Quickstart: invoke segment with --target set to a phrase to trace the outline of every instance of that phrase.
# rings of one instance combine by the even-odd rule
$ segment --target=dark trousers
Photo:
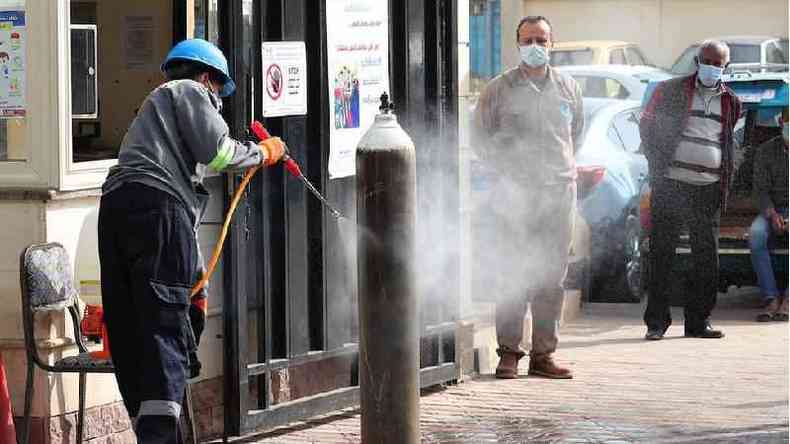
[[[178,425],[187,376],[188,353],[195,345],[187,314],[190,288],[195,278],[198,258],[196,241],[190,218],[181,202],[165,192],[139,184],[129,183],[102,197],[98,225],[103,307],[117,382],[140,443],[182,443]]]
[[[692,293],[685,295],[684,317],[686,330],[695,331],[704,327],[716,303],[719,265],[718,256],[718,236],[720,216],[720,183],[702,186],[692,185],[669,179],[659,179],[653,185],[651,200],[651,210],[652,226],[650,242],[650,274],[648,304],[644,316],[645,324],[651,329],[666,329],[671,323],[670,304],[671,272],[676,254],[677,243],[681,228],[686,225],[689,229],[692,267],[690,278],[692,282]]]

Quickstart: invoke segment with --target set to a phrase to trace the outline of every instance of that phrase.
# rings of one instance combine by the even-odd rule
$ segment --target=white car
[[[730,47],[730,65],[728,71],[734,71],[757,67],[764,68],[774,66],[787,72],[788,56],[788,39],[769,36],[727,36],[714,38],[715,40],[724,41]],[[674,75],[689,75],[697,69],[694,59],[698,52],[700,43],[695,43],[686,49],[675,62],[670,70]]]
[[[674,76],[670,73],[658,68],[647,66],[615,65],[581,65],[577,66],[561,66],[556,69],[573,77],[579,83],[584,98],[603,98],[618,99],[641,100],[649,82],[666,80]]]

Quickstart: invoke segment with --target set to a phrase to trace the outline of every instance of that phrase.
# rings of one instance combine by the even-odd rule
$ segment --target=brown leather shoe
[[[514,379],[518,377],[518,362],[524,354],[522,353],[503,351],[505,352],[499,352],[500,356],[500,360],[495,372],[495,377],[499,379]]]
[[[543,356],[530,357],[529,370],[529,375],[539,376],[554,379],[572,379],[573,377],[571,372],[569,369],[557,366],[550,355],[543,355]]]

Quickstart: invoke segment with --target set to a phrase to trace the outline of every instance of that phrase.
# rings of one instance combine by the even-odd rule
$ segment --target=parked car
[[[724,82],[735,91],[744,104],[745,114],[736,127],[735,173],[726,210],[721,217],[719,237],[719,291],[724,292],[731,286],[757,286],[757,280],[751,264],[748,242],[749,227],[759,211],[755,197],[752,192],[753,162],[755,151],[763,142],[781,135],[781,128],[765,124],[788,105],[788,93],[790,81],[790,73],[786,72],[757,72],[735,73],[723,77]],[[674,274],[668,285],[678,286],[674,294],[683,295],[691,286],[688,272],[691,268],[689,238],[688,232],[682,232],[676,250],[677,259],[673,270]],[[650,251],[650,192],[648,184],[644,184],[640,200],[640,211],[643,237],[640,242],[642,282],[646,283],[650,273],[648,259]],[[786,234],[772,245],[771,253],[778,282],[787,284],[788,280],[788,240]],[[674,300],[674,304],[682,304],[682,300]],[[646,95],[653,93],[650,87]]]
[[[583,65],[581,66],[563,66],[556,68],[560,71],[570,75],[576,80],[582,89],[582,93],[585,98],[605,98],[641,100],[650,81],[662,81],[672,77],[670,73],[658,68],[647,66],[609,65]]]
[[[583,65],[603,65],[607,64],[628,65],[650,65],[642,50],[636,44],[622,41],[571,41],[555,43],[550,53],[550,62],[552,66]]]
[[[589,299],[593,301],[638,301],[641,293],[640,249],[639,196],[648,171],[646,158],[640,151],[640,140],[638,124],[640,105],[639,101],[584,98],[584,109],[586,122],[583,142],[576,155],[578,174],[578,211],[577,224],[584,226],[583,232],[589,232],[590,278]]]
[[[789,60],[788,53],[788,39],[769,36],[727,36],[715,38],[727,43],[730,48],[730,70],[738,70],[750,65],[762,65],[761,69],[774,65],[787,65]],[[697,42],[686,49],[671,67],[670,71],[677,75],[689,75],[697,69],[694,59],[698,52],[701,42]]]

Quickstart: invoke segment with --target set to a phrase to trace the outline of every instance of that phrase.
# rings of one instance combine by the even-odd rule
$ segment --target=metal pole
[[[374,124],[361,141],[356,154],[357,178],[357,222],[359,295],[361,431],[363,443],[380,443],[415,444],[420,441],[419,424],[419,312],[416,291],[414,263],[416,208],[416,163],[415,150],[410,138],[401,128],[385,103]]]

